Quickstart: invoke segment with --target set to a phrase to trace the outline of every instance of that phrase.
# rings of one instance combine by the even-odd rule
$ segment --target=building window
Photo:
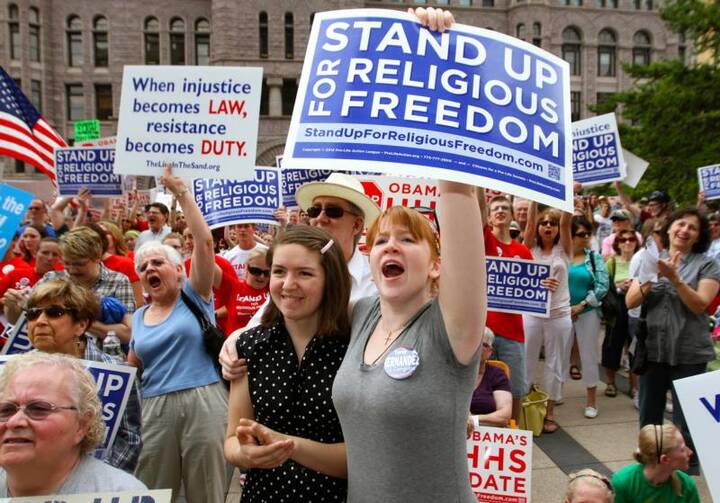
[[[472,5],[472,0],[459,0],[457,5],[464,7],[468,7]],[[493,7],[494,5],[494,0],[482,0],[482,7]]]
[[[571,119],[573,122],[581,119],[581,92],[577,91],[571,91]]]
[[[259,57],[264,59],[268,58],[268,17],[267,12],[263,11],[259,13]]]
[[[183,20],[179,18],[173,18],[170,23],[170,65],[185,65],[185,24]]]
[[[294,18],[292,12],[286,12],[284,18],[285,23],[284,25],[285,47],[285,59],[294,59]]]
[[[563,41],[562,50],[562,58],[570,64],[570,75],[581,75],[581,45],[582,39],[578,29],[571,27],[567,27],[562,34]]]
[[[482,7],[488,7],[486,8],[494,7],[494,0],[482,0]],[[472,5],[472,1],[471,0],[467,0],[465,1],[461,0],[460,3],[461,6],[468,6]]]
[[[260,109],[259,114],[262,116],[269,116],[269,89],[267,84],[267,80],[263,77],[261,89],[261,94]]]
[[[31,94],[30,96],[31,102],[35,107],[39,113],[42,113],[42,99],[41,82],[37,80],[31,80]]]
[[[653,10],[654,5],[653,4],[653,0],[645,0],[646,9],[649,10]]]
[[[606,29],[599,32],[598,59],[598,64],[597,68],[598,76],[603,77],[614,77],[616,74],[616,38],[613,32]]]
[[[93,43],[94,63],[96,67],[108,67],[109,57],[108,34],[108,30],[109,26],[106,18],[102,16],[99,16],[95,18],[93,25]]]
[[[31,7],[29,10],[29,57],[31,62],[40,62],[40,19],[38,8]]]
[[[437,5],[448,5],[448,0],[436,0],[435,3]]]
[[[154,17],[149,17],[145,19],[144,30],[145,62],[146,65],[160,65],[159,25],[159,21]]]
[[[534,46],[541,47],[542,45],[542,28],[541,23],[536,22],[534,23],[533,24],[533,38],[532,42]]]
[[[208,20],[204,19],[198,19],[195,24],[195,64],[206,66],[210,64],[210,24]]]
[[[517,38],[524,41],[526,37],[526,28],[524,23],[519,23],[516,27],[516,38]]]
[[[641,0],[633,0],[633,4],[635,9],[638,10],[642,9],[641,8]]]
[[[283,79],[282,92],[282,114],[286,116],[292,115],[294,105],[297,93],[298,88],[296,79]]]
[[[113,109],[112,86],[109,84],[95,84],[95,111],[96,119],[101,120],[110,120],[113,115]]]
[[[581,7],[582,5],[582,0],[565,0],[565,5],[568,6],[574,6]]]
[[[644,31],[638,31],[633,38],[634,47],[633,48],[633,56],[632,63],[638,65],[649,65],[651,61],[651,42],[650,35]]]
[[[22,160],[15,159],[14,168],[15,166],[15,173],[18,174],[24,174],[25,172],[25,164]]]
[[[11,3],[8,7],[8,16],[9,40],[10,56],[12,60],[17,60],[21,59],[21,45],[19,25],[19,11],[17,5]]]
[[[67,96],[66,106],[67,120],[72,121],[85,120],[84,97],[82,84],[68,84],[66,87],[66,98]]]
[[[68,66],[73,67],[78,67],[82,66],[83,62],[82,35],[82,20],[77,16],[72,16],[68,18],[67,25],[67,32],[66,32],[68,56]]]

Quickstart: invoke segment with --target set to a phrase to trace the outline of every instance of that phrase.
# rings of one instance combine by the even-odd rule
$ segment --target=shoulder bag
[[[219,366],[218,360],[220,352],[225,341],[224,335],[207,317],[204,313],[186,293],[181,290],[181,298],[196,318],[201,327],[203,340],[206,351],[212,359],[215,366]]]

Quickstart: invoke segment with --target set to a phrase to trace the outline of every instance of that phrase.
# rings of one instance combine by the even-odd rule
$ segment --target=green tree
[[[633,194],[639,196],[658,189],[667,191],[680,204],[694,204],[698,189],[696,169],[701,166],[720,163],[720,69],[717,62],[720,51],[720,9],[716,0],[705,3],[699,0],[672,0],[662,11],[662,16],[673,30],[686,33],[688,40],[693,40],[697,51],[705,51],[708,62],[687,67],[680,61],[660,61],[647,66],[627,65],[625,69],[636,83],[632,90],[616,94],[603,104],[593,109],[600,114],[619,110],[623,119],[620,129],[623,147],[650,162],[650,167]]]

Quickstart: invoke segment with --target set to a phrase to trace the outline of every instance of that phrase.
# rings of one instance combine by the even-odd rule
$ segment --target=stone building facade
[[[73,120],[100,118],[103,137],[116,133],[123,65],[162,64],[263,66],[264,76],[257,164],[274,165],[275,155],[282,152],[314,12],[358,7],[404,9],[418,5],[435,5],[452,10],[458,22],[491,29],[521,38],[572,62],[572,110],[575,119],[593,115],[586,107],[633,84],[621,67],[625,63],[689,57],[689,49],[680,35],[669,31],[658,14],[657,0],[441,0],[437,1],[359,0],[157,0],[153,2],[96,0],[3,0],[0,4],[0,63],[19,84],[45,117],[67,139],[73,139]],[[5,158],[3,179],[39,177],[33,168]]]

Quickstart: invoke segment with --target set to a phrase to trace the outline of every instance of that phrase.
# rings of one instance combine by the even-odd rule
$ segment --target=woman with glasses
[[[27,302],[26,315],[28,322],[28,334],[33,347],[47,353],[59,353],[81,359],[117,365],[118,361],[106,354],[95,345],[94,338],[86,335],[88,329],[99,316],[100,306],[98,299],[91,291],[76,284],[66,277],[42,283],[32,290]],[[120,426],[113,445],[103,458],[107,463],[130,473],[134,472],[141,450],[141,409],[136,385],[132,387],[124,415],[120,419]]]
[[[268,298],[270,275],[270,268],[266,261],[267,251],[263,249],[259,249],[250,253],[246,262],[246,275],[244,280],[234,281],[227,308],[226,333],[231,334],[236,330],[244,328],[253,316],[264,304]]]
[[[638,463],[626,466],[614,473],[612,483],[615,489],[615,503],[631,503],[653,501],[668,503],[700,503],[700,497],[694,479],[686,473],[693,451],[686,445],[682,434],[676,426],[669,423],[661,425],[646,425],[640,431],[634,457]]]
[[[535,260],[551,263],[550,277],[542,282],[550,291],[550,314],[547,319],[528,315],[524,316],[526,374],[528,382],[533,382],[542,346],[546,349],[542,387],[550,396],[548,404],[543,431],[550,434],[558,429],[553,416],[555,403],[562,400],[562,386],[565,374],[568,370],[569,362],[566,357],[572,344],[572,322],[570,314],[570,296],[568,286],[568,267],[572,253],[571,214],[547,208],[538,213],[537,202],[532,202],[529,207],[524,242],[530,248]]]
[[[586,405],[583,416],[590,419],[597,417],[598,411],[596,404],[596,390],[599,379],[598,364],[599,360],[597,339],[601,321],[600,308],[602,300],[608,290],[609,280],[604,261],[599,254],[590,249],[590,240],[592,232],[592,225],[584,216],[573,216],[571,226],[573,238],[572,258],[569,268],[569,277],[568,282],[570,295],[571,315],[573,323],[573,333],[577,342],[582,368],[582,382],[586,389]],[[571,347],[567,347],[566,361],[568,361]]]
[[[630,266],[632,258],[640,249],[640,244],[635,231],[631,230],[620,230],[616,234],[613,244],[614,255],[607,258],[606,265],[611,283],[610,287],[615,287],[620,299],[620,311],[614,320],[605,319],[605,335],[602,348],[602,365],[605,369],[607,386],[604,394],[609,397],[614,397],[618,394],[615,382],[615,375],[620,366],[624,348],[631,340],[629,328],[628,313],[625,303],[625,296],[631,284]],[[630,390],[636,389],[634,374],[630,373]]]
[[[470,407],[470,415],[468,419],[468,435],[472,432],[475,427],[482,425],[506,427],[512,416],[512,396],[510,380],[505,371],[500,368],[487,363],[492,354],[495,335],[489,328],[485,327],[484,336],[482,344],[480,365],[475,389],[472,396]]]
[[[0,487],[0,497],[43,496],[53,494],[68,494],[128,491],[145,491],[147,487],[131,475],[109,465],[91,456],[95,449],[103,440],[105,429],[102,419],[102,407],[98,397],[96,383],[79,360],[62,355],[55,355],[39,352],[32,352],[13,357],[6,363],[0,376]]]

